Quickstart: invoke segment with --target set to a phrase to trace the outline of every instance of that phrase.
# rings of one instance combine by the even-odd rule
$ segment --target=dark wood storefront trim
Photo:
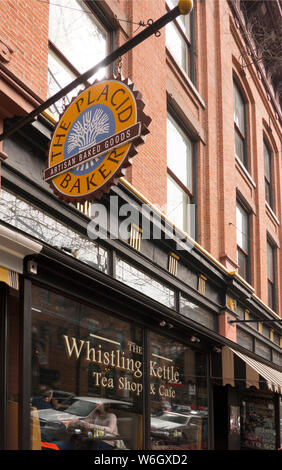
[[[5,449],[7,444],[7,381],[8,339],[8,285],[2,282],[0,284],[0,332],[1,336],[0,341],[1,341],[0,372],[0,394],[1,398],[0,405],[0,449]]]
[[[20,369],[20,383],[21,389],[20,412],[19,441],[20,449],[25,450],[29,450],[30,448],[31,437],[30,432],[30,408],[31,386],[31,305],[31,295],[32,281],[26,278],[22,278],[21,287],[21,292],[20,301],[22,314],[21,319],[20,330],[22,331],[20,347],[20,356],[21,360]]]
[[[183,333],[191,334],[196,332],[201,338],[201,348],[210,351],[213,346],[229,346],[273,368],[281,371],[282,367],[272,363],[214,331],[209,329],[205,326],[179,314],[176,310],[167,307],[104,273],[81,262],[51,247],[44,246],[42,253],[25,258],[25,265],[30,258],[36,260],[41,264],[37,275],[30,275],[25,270],[25,276],[35,282],[43,283],[50,288],[63,292],[71,297],[75,295],[77,299],[88,303],[92,300],[96,305],[100,296],[100,302],[98,306],[105,309],[105,302],[110,305],[111,299],[114,295],[114,300],[110,308],[118,315],[117,305],[123,305],[128,309],[132,306],[135,313],[134,320],[140,324],[144,324],[160,331],[159,321],[166,320],[173,324],[174,328],[168,332],[173,337],[183,339]],[[75,290],[70,287],[72,283],[79,288]],[[127,319],[132,320],[132,316],[127,315]],[[89,287],[89,291],[83,296],[83,289],[86,293]]]

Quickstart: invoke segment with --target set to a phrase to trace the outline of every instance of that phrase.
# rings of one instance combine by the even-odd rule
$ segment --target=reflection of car
[[[75,395],[74,393],[67,392],[59,390],[54,389],[53,391],[52,398],[52,403],[54,403],[57,405],[55,406],[57,410],[64,410],[70,406],[73,402]]]
[[[183,405],[172,405],[172,407],[171,411],[178,413],[187,414],[191,413],[191,406]]]
[[[77,420],[82,422],[88,418],[100,405],[110,405],[110,412],[116,414],[118,422],[118,432],[124,439],[128,439],[129,444],[134,437],[132,408],[132,403],[124,401],[95,397],[81,397],[73,396],[72,403],[66,410],[61,411],[61,406],[57,409],[50,408],[33,410],[32,413],[34,416],[39,418],[41,433],[41,441],[47,442],[47,446],[55,441],[58,446],[58,442],[69,443],[73,436],[81,434],[81,427],[78,423],[70,426],[70,420]]]
[[[41,425],[43,425],[48,422],[53,421],[67,422],[73,419],[78,419],[83,420],[89,417],[90,414],[100,405],[104,404],[108,404],[112,406],[117,405],[124,407],[129,407],[132,405],[130,403],[117,400],[107,399],[96,397],[78,397],[74,396],[72,401],[74,402],[64,411],[61,411],[57,409],[50,408],[46,409],[38,410],[38,414]]]
[[[151,435],[153,440],[162,442],[167,445],[175,443],[178,443],[190,445],[196,445],[200,440],[202,441],[206,439],[207,427],[207,412],[201,412],[191,411],[188,413],[164,412],[157,416],[151,417]]]

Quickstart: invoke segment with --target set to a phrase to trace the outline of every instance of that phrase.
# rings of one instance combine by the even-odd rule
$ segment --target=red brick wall
[[[10,62],[5,65],[17,78],[26,84],[36,94],[44,100],[47,92],[48,29],[48,13],[49,7],[47,3],[34,0],[23,1],[19,0],[0,0],[0,34],[2,38],[7,40],[13,50]]]
[[[164,209],[166,201],[166,83],[165,50],[165,32],[162,28],[160,37],[158,38],[153,35],[128,54],[129,64],[129,76],[141,92],[145,103],[145,113],[149,115],[152,119],[149,129],[150,133],[146,138],[146,144],[139,148],[138,155],[134,157],[133,166],[127,173],[128,180],[151,201]],[[130,12],[130,18],[137,23],[141,20],[145,22],[150,18],[156,20],[165,13],[165,6],[162,0],[136,0],[133,2],[129,2]],[[137,25],[131,25],[131,35],[137,29]]]
[[[197,196],[198,242],[231,271],[236,271],[236,193],[240,195],[251,210],[251,260],[252,275],[250,281],[257,295],[267,304],[267,270],[266,239],[267,233],[277,246],[277,312],[282,313],[280,288],[282,263],[280,246],[282,217],[281,210],[281,161],[279,156],[281,137],[281,129],[262,83],[253,66],[241,69],[240,62],[242,38],[227,2],[222,0],[210,0],[205,2],[195,1],[196,73],[196,87],[181,73],[165,48],[165,27],[158,38],[152,36],[123,58],[123,74],[130,77],[142,94],[145,105],[145,112],[151,116],[150,133],[126,175],[130,183],[153,203],[165,211],[166,199],[166,135],[167,91],[172,105],[184,109],[188,125],[191,121],[199,135],[197,147],[197,166],[198,192]],[[2,0],[0,4],[0,35],[9,42],[14,50],[11,61],[5,66],[43,99],[47,94],[48,4],[38,1]],[[236,74],[247,97],[249,150],[250,167],[248,173],[243,171],[234,154],[233,91],[232,73]],[[165,0],[108,0],[104,5],[107,14],[136,22],[159,18],[165,11]],[[265,204],[263,141],[263,132],[268,137],[274,156],[274,187],[275,201],[274,216]],[[117,32],[117,44],[121,44],[136,33],[137,25],[120,21],[120,27]]]

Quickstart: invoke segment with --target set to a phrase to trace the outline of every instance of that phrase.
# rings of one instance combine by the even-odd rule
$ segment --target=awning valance
[[[235,354],[246,363],[246,365],[253,369],[252,375],[254,376],[254,371],[260,376],[264,378],[266,382],[269,389],[275,392],[282,393],[282,372],[280,372],[254,359],[235,350],[231,349],[233,352]],[[252,380],[251,376],[249,382],[251,387]]]
[[[10,270],[19,273],[23,273],[23,260],[25,256],[40,253],[43,247],[42,244],[29,238],[22,234],[5,226],[0,223],[0,264],[2,268],[6,268],[6,270]],[[6,274],[2,271],[2,277],[5,278]]]
[[[254,359],[249,356],[229,347],[223,346],[221,355],[213,355],[212,362],[212,378],[218,383],[225,385],[230,384],[232,387],[238,385],[245,388],[253,387],[265,389],[282,394],[282,372],[281,372]]]

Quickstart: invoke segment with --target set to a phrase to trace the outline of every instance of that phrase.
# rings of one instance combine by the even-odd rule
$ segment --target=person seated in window
[[[117,436],[118,434],[117,422],[117,418],[115,414],[109,412],[110,404],[103,404],[94,410],[92,417],[91,414],[85,422],[87,427],[91,430],[97,429],[105,433],[110,435]],[[115,446],[115,441],[107,440],[102,440],[96,442],[95,448],[99,450],[112,450]]]
[[[110,436],[118,436],[117,419],[116,414],[109,412],[110,406],[109,404],[100,404],[83,422],[83,426],[85,431],[91,431],[95,436],[95,430],[102,431],[105,435],[109,436],[109,439],[97,440],[95,444],[95,450],[110,450],[115,448],[115,440],[111,440]],[[72,424],[73,425],[81,423],[81,420],[71,420],[68,425]]]
[[[31,402],[32,406],[38,409],[38,410],[47,409],[53,408],[51,403],[52,401],[53,395],[53,391],[51,390],[46,390],[44,389],[40,391],[39,396],[35,397],[32,398]]]

